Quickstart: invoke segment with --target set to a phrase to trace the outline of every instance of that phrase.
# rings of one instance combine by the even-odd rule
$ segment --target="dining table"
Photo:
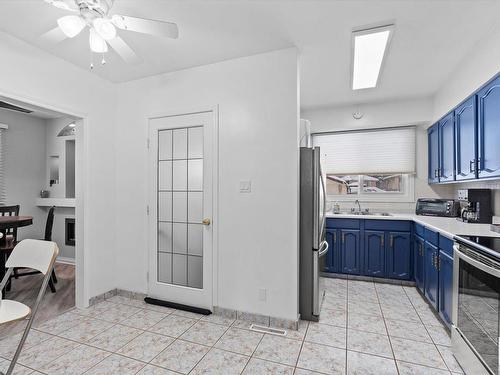
[[[0,216],[0,232],[4,235],[0,239],[0,249],[6,245],[7,238],[6,237],[6,230],[13,228],[17,228],[32,225],[33,223],[33,216]],[[6,254],[0,253],[0,281],[2,280],[5,274],[5,268]]]

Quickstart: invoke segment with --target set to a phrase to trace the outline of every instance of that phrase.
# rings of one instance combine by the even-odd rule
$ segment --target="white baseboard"
[[[56,260],[56,263],[59,263],[71,265],[75,265],[75,260],[74,258],[62,257],[58,256]]]

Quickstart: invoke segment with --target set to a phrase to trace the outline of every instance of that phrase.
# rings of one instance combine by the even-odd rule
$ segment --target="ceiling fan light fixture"
[[[86,25],[85,21],[81,17],[73,15],[69,15],[59,18],[57,21],[58,26],[62,31],[68,38],[72,38],[78,35]]]
[[[94,19],[93,24],[95,31],[105,40],[110,40],[116,37],[117,32],[115,27],[112,22],[108,19],[104,18],[98,18]]]
[[[106,41],[99,35],[95,29],[91,28],[90,30],[89,41],[90,48],[93,52],[98,53],[105,53],[108,51],[108,47]]]

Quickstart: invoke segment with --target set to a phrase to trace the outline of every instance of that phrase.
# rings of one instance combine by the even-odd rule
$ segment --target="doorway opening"
[[[0,186],[0,215],[10,207],[18,207],[18,215],[32,217],[31,223],[16,230],[15,236],[9,236],[2,245],[13,248],[16,243],[24,239],[41,239],[55,241],[60,249],[54,270],[51,287],[47,289],[37,314],[35,324],[48,320],[76,306],[78,299],[83,302],[83,212],[82,177],[84,154],[84,119],[76,115],[45,108],[36,105],[5,97],[0,97],[0,172],[3,182]],[[17,275],[12,278],[9,286],[4,293],[4,298],[18,301],[32,307],[44,275],[38,274],[25,275],[30,270],[18,270]],[[25,327],[23,321],[1,326],[0,338],[19,332]],[[7,258],[10,252],[6,251],[0,255]]]

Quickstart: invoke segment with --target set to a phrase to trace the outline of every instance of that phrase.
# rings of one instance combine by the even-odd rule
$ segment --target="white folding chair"
[[[56,243],[48,241],[25,239],[18,243],[13,250],[6,263],[7,272],[0,284],[0,296],[6,285],[14,268],[29,268],[37,270],[44,274],[42,285],[32,309],[32,310],[26,305],[16,301],[0,299],[0,324],[6,323],[26,318],[29,314],[30,317],[16,351],[8,369],[5,375],[11,375],[17,362],[20,353],[29,333],[31,327],[38,308],[47,288],[59,249]],[[1,371],[0,375],[4,375]]]

